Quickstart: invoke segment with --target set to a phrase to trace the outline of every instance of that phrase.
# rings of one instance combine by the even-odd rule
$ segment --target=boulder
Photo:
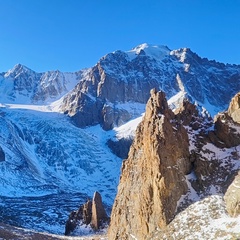
[[[215,117],[215,122],[214,131],[209,132],[209,137],[210,139],[216,146],[221,147],[228,147],[226,148],[234,147],[240,144],[240,93],[237,93],[232,99],[229,105],[228,111],[221,113],[217,114]]]
[[[237,175],[235,177],[233,181],[228,188],[224,196],[225,204],[226,202],[226,207],[228,214],[232,217],[236,217],[240,215],[240,170]]]

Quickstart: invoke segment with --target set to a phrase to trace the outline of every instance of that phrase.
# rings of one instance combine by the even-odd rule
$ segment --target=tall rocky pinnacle
[[[165,228],[170,221],[174,218],[177,210],[177,203],[181,196],[185,194],[188,189],[184,175],[189,173],[191,170],[188,135],[185,129],[169,108],[164,93],[151,90],[151,96],[147,103],[145,117],[137,129],[135,138],[130,150],[128,159],[123,162],[122,169],[122,173],[118,189],[118,193],[114,203],[109,230],[109,239],[113,240],[116,239],[147,239],[151,233],[158,228]]]
[[[109,218],[107,215],[102,202],[102,198],[99,192],[95,192],[92,200],[93,201],[89,200],[87,202],[80,206],[78,210],[76,211],[72,211],[70,214],[65,226],[65,235],[68,235],[72,233],[78,225],[84,225],[82,224],[89,225],[90,223],[91,228],[96,231],[103,227],[109,223]]]
[[[103,224],[105,222],[109,220],[109,217],[107,215],[102,202],[102,198],[100,194],[97,192],[95,192],[93,197],[92,208],[92,214],[91,225],[93,229],[98,230]]]

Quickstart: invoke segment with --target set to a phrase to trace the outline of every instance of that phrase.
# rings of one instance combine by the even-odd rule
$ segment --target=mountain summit
[[[134,117],[134,113],[122,107],[122,104],[137,102],[145,105],[149,97],[149,93],[152,88],[166,92],[167,100],[181,91],[185,91],[188,96],[195,102],[201,105],[213,115],[220,111],[226,109],[231,99],[240,89],[240,66],[220,63],[200,57],[189,49],[185,48],[170,51],[167,47],[143,44],[127,52],[117,51],[105,55],[97,64],[86,72],[80,80],[76,87],[68,94],[64,98],[62,102],[62,110],[73,118],[74,122],[80,127],[100,123],[106,129],[110,129],[123,123]]]
[[[168,55],[169,55],[171,50],[166,46],[158,45],[153,45],[145,43],[140,45],[139,45],[131,50],[126,52],[130,58],[131,60],[136,57],[140,54],[144,54],[157,60],[161,60]]]

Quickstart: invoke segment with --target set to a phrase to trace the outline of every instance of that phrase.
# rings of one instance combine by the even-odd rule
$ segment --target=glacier
[[[112,205],[116,194],[122,160],[112,153],[106,144],[106,140],[114,136],[114,131],[105,132],[99,125],[83,129],[78,128],[71,123],[68,117],[60,113],[28,109],[23,109],[24,105],[20,105],[20,109],[13,105],[0,107],[0,144],[5,154],[5,161],[0,162],[0,221],[14,225],[42,231],[47,231],[54,233],[63,234],[65,222],[70,211],[77,208],[82,203],[92,196],[95,191],[99,191],[102,195],[105,206],[109,209]]]

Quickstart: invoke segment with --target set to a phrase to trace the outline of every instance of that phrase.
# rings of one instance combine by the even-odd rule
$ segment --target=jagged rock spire
[[[122,168],[122,173],[117,196],[113,207],[109,232],[109,239],[129,239],[130,235],[140,240],[148,237],[149,233],[158,228],[164,228],[173,218],[176,212],[177,206],[177,202],[182,195],[186,194],[188,188],[183,176],[191,170],[191,165],[189,161],[188,140],[187,132],[181,124],[174,119],[174,114],[168,107],[164,92],[158,92],[152,89],[151,96],[146,107],[146,113],[142,122],[138,127],[133,145],[131,147],[128,159],[124,161]]]

